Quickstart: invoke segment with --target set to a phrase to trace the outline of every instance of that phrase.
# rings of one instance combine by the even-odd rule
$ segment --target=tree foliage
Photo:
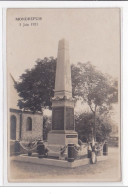
[[[91,141],[93,134],[94,122],[94,118],[92,113],[81,113],[83,114],[76,115],[75,122],[75,126],[76,130],[78,133],[78,138],[82,140],[84,142]],[[112,127],[110,121],[105,119],[100,119],[102,118],[98,117],[96,119],[96,132],[97,130],[96,136],[96,140],[99,142],[101,142],[105,140],[109,135],[112,130]]]
[[[30,70],[26,70],[20,77],[21,81],[16,84],[16,88],[21,98],[18,103],[18,104],[20,108],[24,108],[26,110],[30,110],[34,112],[39,111],[41,111],[42,108],[46,108],[47,107],[51,108],[51,97],[55,96],[54,95],[55,74],[56,66],[56,59],[55,59],[51,57],[49,58],[45,58],[42,60],[38,59],[36,62],[36,63],[35,67]]]
[[[90,62],[89,62],[85,64],[79,63],[77,67],[72,67],[75,69],[73,78],[75,79],[73,87],[74,87],[74,96],[75,96],[79,99],[80,97],[84,103],[86,102],[90,108],[90,110],[93,114],[93,124],[94,122],[93,130],[93,134],[96,139],[96,132],[97,134],[96,127],[97,117],[96,119],[97,114],[101,114],[99,115],[106,114],[107,117],[107,115],[111,109],[112,108],[112,104],[117,102],[118,100],[118,84],[116,80],[114,80],[109,76],[105,75],[99,71],[93,66],[92,66]]]
[[[105,75],[99,71],[92,65],[89,62],[85,64],[79,63],[77,67],[73,66],[73,71],[74,75],[72,77],[73,81],[74,95],[75,96],[79,99],[80,98],[89,105],[91,112],[94,113],[98,107],[102,114],[102,111],[105,110],[105,107],[110,107],[112,103],[116,103],[118,100],[118,84],[116,80],[114,80],[109,76]]]

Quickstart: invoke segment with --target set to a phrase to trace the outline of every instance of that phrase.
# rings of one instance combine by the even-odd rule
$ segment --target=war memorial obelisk
[[[72,97],[72,90],[71,73],[71,69],[69,57],[69,46],[68,42],[64,39],[63,39],[59,41],[58,49],[57,64],[56,70],[55,87],[54,96],[52,100],[52,131],[49,132],[48,137],[48,144],[50,145],[54,145],[62,146],[69,144],[69,143],[78,144],[78,135],[74,128],[74,100]]]

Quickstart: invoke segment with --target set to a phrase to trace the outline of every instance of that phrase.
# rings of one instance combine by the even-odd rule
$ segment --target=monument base
[[[73,144],[77,145],[78,143],[78,136],[77,132],[70,130],[72,131],[60,130],[53,130],[48,133],[48,139],[47,146],[49,151],[48,154],[50,156],[58,156],[59,158],[60,154],[61,149],[62,149],[69,144]],[[67,157],[67,150],[65,150],[65,154],[64,152],[65,157]]]
[[[73,131],[69,131],[63,130],[64,131],[60,130],[61,131],[55,130],[53,130],[49,132],[48,137],[48,145],[59,145],[64,146],[72,143],[74,144],[78,144],[78,136],[77,132]]]
[[[22,163],[26,162],[30,164],[45,165],[60,167],[69,168],[74,168],[90,164],[90,160],[89,158],[85,158],[77,160],[76,160],[73,162],[69,162],[65,160],[60,160],[45,158],[41,158],[43,159],[36,157],[28,156],[24,154],[24,155],[17,156],[11,157],[11,160],[15,161],[24,162]],[[97,158],[97,162],[107,160],[108,158],[108,156],[98,156]]]

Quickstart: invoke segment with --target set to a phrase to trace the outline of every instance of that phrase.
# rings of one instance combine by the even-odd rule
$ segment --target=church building
[[[10,115],[10,128],[9,132],[10,140],[15,141],[15,140],[30,141],[37,139],[43,139],[43,116],[41,112],[38,112],[34,113],[30,111],[27,111],[19,109],[18,105],[17,107],[19,97],[17,92],[14,86],[16,82],[11,74],[9,77],[9,88],[8,103],[10,110],[9,109]]]

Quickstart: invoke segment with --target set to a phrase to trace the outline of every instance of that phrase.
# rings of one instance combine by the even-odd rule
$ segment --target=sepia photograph
[[[7,70],[6,74],[7,82],[7,164],[7,172],[8,182],[18,183],[31,182],[43,183],[88,182],[121,182],[121,125],[121,82],[121,8],[20,8],[8,8],[6,12],[6,64]]]

